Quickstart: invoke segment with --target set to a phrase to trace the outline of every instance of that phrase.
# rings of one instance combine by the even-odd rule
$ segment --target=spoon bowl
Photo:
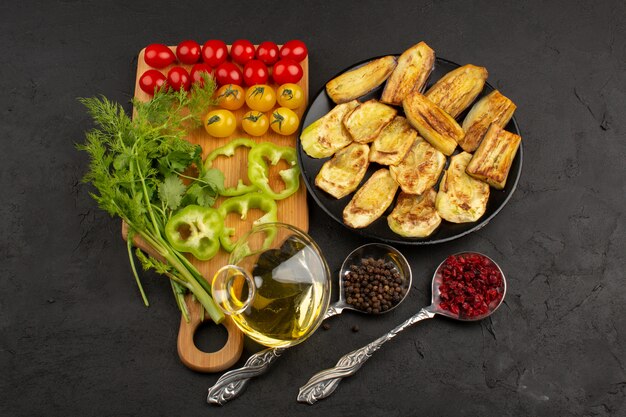
[[[357,248],[350,253],[345,259],[340,269],[339,276],[339,298],[331,307],[339,310],[348,309],[367,314],[382,314],[390,312],[399,306],[406,298],[412,285],[412,273],[408,262],[401,252],[391,246],[380,243],[368,243]],[[364,311],[346,302],[344,283],[347,275],[351,270],[351,266],[360,264],[362,260],[367,258],[380,259],[392,263],[402,279],[403,296],[397,303],[387,310],[376,313]]]
[[[499,265],[489,257],[479,252],[461,252],[448,257],[441,262],[433,274],[432,283],[432,291],[430,311],[436,314],[442,315],[460,321],[478,321],[486,318],[495,312],[500,306],[505,298],[507,287],[505,275]],[[489,265],[496,267],[502,279],[502,283],[498,290],[499,298],[488,303],[488,309],[485,313],[470,317],[466,317],[460,314],[456,314],[441,307],[441,296],[440,287],[443,283],[443,271],[445,264],[452,258],[465,257],[468,256],[477,256],[488,261]]]

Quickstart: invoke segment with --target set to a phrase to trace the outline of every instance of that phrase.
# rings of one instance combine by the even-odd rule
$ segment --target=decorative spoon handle
[[[320,372],[314,375],[305,385],[300,388],[297,401],[313,404],[319,400],[325,398],[333,393],[343,378],[353,375],[371,356],[376,351],[386,342],[408,327],[422,320],[434,317],[435,313],[431,311],[427,308],[423,308],[416,314],[384,335],[365,346],[349,353],[345,355],[337,362],[336,366]]]
[[[223,374],[213,386],[208,389],[207,403],[222,405],[240,395],[250,380],[250,379],[264,374],[276,360],[284,352],[285,348],[268,348],[252,355],[241,368],[232,370]],[[334,306],[330,306],[323,319],[342,313],[343,308]]]
[[[251,378],[264,374],[269,368],[272,363],[284,352],[285,348],[270,348],[261,351],[254,354],[248,359],[243,367],[229,371],[222,375],[214,385],[208,389],[207,403],[222,405],[241,394],[241,393]]]

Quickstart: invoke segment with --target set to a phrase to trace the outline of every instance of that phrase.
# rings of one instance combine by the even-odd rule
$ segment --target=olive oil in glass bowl
[[[328,307],[331,293],[330,271],[319,247],[307,234],[292,226],[280,223],[267,223],[256,226],[238,242],[229,259],[229,265],[222,267],[215,275],[212,285],[212,293],[215,300],[225,313],[231,316],[236,325],[248,336],[260,344],[271,347],[289,347],[304,341],[318,328]]]

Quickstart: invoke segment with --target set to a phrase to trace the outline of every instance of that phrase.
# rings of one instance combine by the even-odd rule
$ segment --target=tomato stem
[[[207,125],[211,125],[212,124],[220,121],[221,120],[220,116],[216,115],[214,115],[209,118],[207,122]]]
[[[286,97],[289,100],[293,99],[293,91],[290,89],[284,89],[281,95]]]
[[[278,112],[274,112],[273,115],[274,119],[271,123],[271,124],[278,123],[279,129],[280,130],[282,131],[282,122],[284,121],[284,117],[279,113]]]
[[[231,84],[229,84],[226,89],[222,94],[218,96],[218,98],[225,97],[233,96],[234,98],[238,98],[239,92],[237,89],[233,89]]]
[[[258,86],[254,88],[250,95],[250,97],[253,97],[260,94],[262,96],[263,96],[265,88],[266,87]]]
[[[244,120],[249,120],[253,122],[257,122],[263,115],[263,113],[259,112],[256,116],[251,112],[247,115],[249,116],[244,117]]]

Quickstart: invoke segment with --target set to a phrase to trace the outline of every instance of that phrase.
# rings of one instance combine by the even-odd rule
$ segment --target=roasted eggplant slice
[[[512,163],[521,141],[521,137],[505,130],[496,124],[492,124],[488,130],[468,165],[466,171],[469,175],[486,183],[497,189],[503,189],[505,185]]]
[[[336,106],[327,114],[314,122],[304,129],[300,137],[302,147],[305,152],[313,158],[323,158],[331,156],[338,150],[346,146],[352,142],[352,138],[349,133],[345,128],[342,122],[345,116],[360,104],[356,99]]]
[[[488,184],[471,177],[465,172],[467,166],[472,158],[472,155],[466,152],[462,152],[452,157],[448,168],[444,175],[440,184],[436,200],[436,208],[440,216],[446,220],[455,223],[473,222],[477,220],[485,213],[490,191]]]
[[[492,123],[502,127],[506,126],[516,109],[516,105],[509,99],[503,95],[496,89],[481,99],[474,105],[465,118],[462,125],[465,135],[463,139],[459,141],[459,145],[467,152],[474,152],[478,147],[483,137]]]
[[[342,74],[333,79],[326,84],[326,90],[331,99],[336,103],[344,103],[362,96],[369,92],[383,83],[390,75],[396,66],[396,59],[392,56],[386,56],[381,58],[374,60],[360,67]]]
[[[458,117],[475,99],[479,95],[482,90],[488,75],[486,68],[469,64],[460,67],[448,73],[436,82],[425,94],[434,103],[454,118]]]
[[[399,59],[396,67],[387,81],[381,97],[382,102],[394,105],[400,105],[402,101],[407,95],[413,91],[422,92],[425,84],[433,68],[435,59],[435,52],[424,42],[420,42],[403,52]]]
[[[405,118],[401,116],[396,116],[381,132],[371,145],[371,151],[369,155],[370,161],[385,165],[394,165],[399,163],[404,157],[410,149],[414,142],[417,136],[417,132],[411,126]]]
[[[411,148],[399,164],[389,167],[391,175],[398,183],[403,192],[410,194],[421,194],[436,184],[445,165],[446,157],[440,152],[422,138],[418,136]]]
[[[412,126],[417,129],[421,136],[425,139],[432,145],[446,155],[450,155],[454,152],[458,141],[462,140],[464,134],[463,130],[451,116],[423,95],[417,92],[413,92],[406,97],[403,101],[403,108],[406,116]]]
[[[368,157],[370,150],[367,144],[352,143],[352,144],[340,150],[329,160],[324,163],[315,179],[315,185],[336,198],[339,199],[353,192],[358,186],[366,173],[369,163]]]
[[[395,233],[401,236],[415,238],[426,237],[432,234],[439,226],[441,222],[441,218],[436,210],[435,203],[437,192],[430,188],[420,196],[402,192],[399,194],[396,205],[391,213],[387,218],[390,229]]]
[[[397,110],[391,107],[381,103],[376,100],[372,99],[361,104],[345,116],[343,120],[343,124],[355,142],[362,143],[371,143],[380,133],[393,119],[397,115]]]
[[[343,219],[345,224],[353,228],[364,228],[380,217],[391,204],[397,191],[398,185],[391,176],[388,169],[384,168],[375,172],[355,194],[343,211]]]

